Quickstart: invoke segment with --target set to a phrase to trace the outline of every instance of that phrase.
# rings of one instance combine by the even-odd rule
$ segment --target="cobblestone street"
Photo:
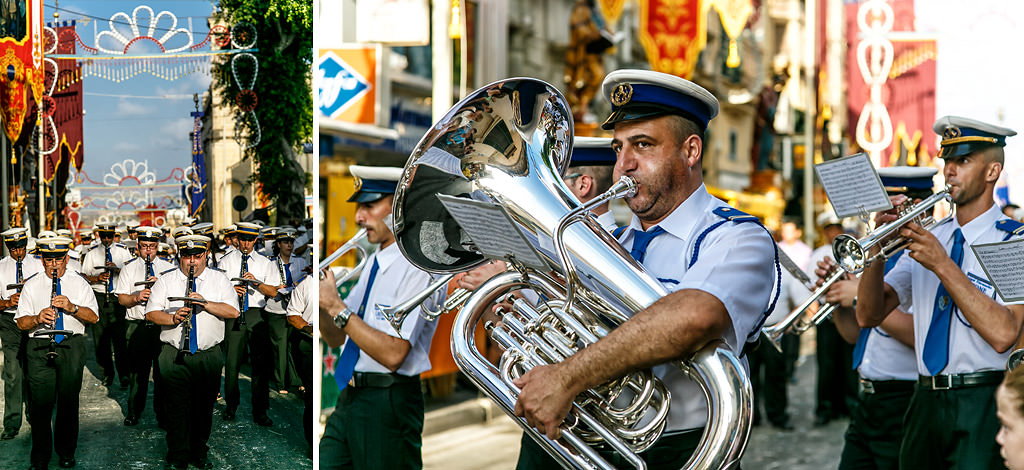
[[[127,427],[122,424],[128,391],[115,384],[108,388],[101,385],[95,360],[91,358],[86,365],[80,398],[80,431],[76,456],[78,470],[143,469],[163,469],[166,450],[165,432],[157,426],[152,410],[152,382],[146,409],[136,427]],[[312,468],[312,460],[307,458],[302,419],[303,403],[296,389],[285,395],[271,392],[269,415],[274,422],[273,427],[265,428],[253,424],[249,404],[249,379],[246,366],[239,381],[242,402],[234,422],[223,421],[220,416],[225,404],[222,398],[215,407],[209,457],[218,469],[278,469],[295,470]],[[25,419],[18,435],[12,440],[0,441],[0,470],[28,469],[31,444],[31,427]],[[50,468],[58,468],[55,454],[50,463]],[[94,357],[90,339],[87,357]]]

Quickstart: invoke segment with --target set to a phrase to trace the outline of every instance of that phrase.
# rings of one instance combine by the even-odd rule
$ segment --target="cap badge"
[[[955,126],[949,126],[944,129],[943,134],[943,139],[951,139],[956,138],[961,136],[961,132],[959,128]]]
[[[187,247],[190,248],[194,248],[195,246],[194,241],[191,241],[191,240],[187,242]]]
[[[624,83],[617,85],[610,95],[611,104],[617,107],[622,106],[630,102],[633,92],[631,84],[627,83]]]
[[[49,242],[48,247],[50,250],[54,250],[56,249],[56,245],[54,243],[50,243]]]
[[[357,177],[354,178],[355,188],[355,192],[356,192],[360,191],[363,184],[362,179],[363,178]]]

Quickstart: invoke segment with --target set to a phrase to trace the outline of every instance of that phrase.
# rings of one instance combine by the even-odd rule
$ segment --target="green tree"
[[[252,179],[261,185],[263,193],[276,203],[278,224],[283,224],[292,219],[301,219],[305,217],[303,192],[311,176],[302,170],[296,158],[303,144],[311,140],[313,120],[311,81],[312,51],[312,0],[220,0],[216,19],[230,25],[246,22],[256,30],[257,38],[258,75],[253,88],[258,101],[255,111],[259,124],[260,141],[257,145],[246,150],[246,157],[255,159],[258,165]],[[247,104],[248,95],[237,98],[242,91],[234,79],[229,59],[216,65],[214,86],[236,109]],[[244,124],[252,135],[256,135],[255,123],[247,120]],[[243,60],[235,64],[246,69],[250,65]],[[246,76],[252,70],[239,70],[239,77]]]

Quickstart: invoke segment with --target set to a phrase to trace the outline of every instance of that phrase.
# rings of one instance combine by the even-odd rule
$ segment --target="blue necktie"
[[[198,351],[197,332],[197,322],[196,315],[194,314],[190,316],[189,343],[189,350],[190,354],[194,354]],[[192,292],[196,292],[196,285],[194,277],[191,281],[190,290]]]
[[[948,362],[949,352],[949,338],[951,318],[954,304],[946,288],[940,283],[936,293],[932,319],[926,336],[923,351],[923,362],[931,375],[937,375],[944,369]],[[959,227],[954,234],[954,242],[950,256],[956,262],[958,266],[962,266],[964,238]]]
[[[643,263],[648,246],[654,238],[666,232],[659,226],[655,226],[654,229],[648,232],[636,230],[634,230],[634,239],[630,254],[638,263]]]
[[[56,314],[56,318],[55,325],[54,329],[59,330],[64,330],[63,314],[63,310],[58,308],[53,308]],[[60,278],[57,278],[55,283],[56,285],[56,291],[53,296],[61,295]],[[65,337],[64,335],[57,334],[59,335],[54,335],[54,339],[57,344],[61,343]],[[56,276],[56,273],[53,274]]]
[[[335,372],[335,379],[340,391],[347,387],[348,383],[354,372],[355,365],[359,356],[359,347],[349,338],[343,350]],[[375,256],[370,272],[365,292],[357,312],[358,318],[363,319],[365,309],[379,266]]]
[[[856,344],[853,351],[852,368],[853,370],[857,370],[863,359],[867,341],[871,331],[871,328],[861,328]],[[886,260],[884,273],[888,273],[896,264],[905,251],[898,251],[897,253]]]
[[[286,279],[286,287],[292,287],[294,286],[292,278],[292,276],[290,273],[290,264],[292,263],[285,263],[284,266],[284,271]]]

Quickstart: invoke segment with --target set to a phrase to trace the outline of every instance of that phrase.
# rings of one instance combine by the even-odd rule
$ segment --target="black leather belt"
[[[924,376],[919,376],[918,383],[919,386],[930,390],[945,390],[979,386],[997,385],[1002,381],[1005,375],[1005,371],[998,370],[950,375]]]
[[[913,390],[914,380],[878,380],[878,381],[861,378],[860,381],[861,391],[866,394],[874,394],[876,393],[883,394],[895,392],[909,392]]]
[[[411,376],[407,376],[395,373],[377,373],[355,372],[351,380],[350,385],[356,387],[387,388],[396,385],[419,381],[419,375]]]

